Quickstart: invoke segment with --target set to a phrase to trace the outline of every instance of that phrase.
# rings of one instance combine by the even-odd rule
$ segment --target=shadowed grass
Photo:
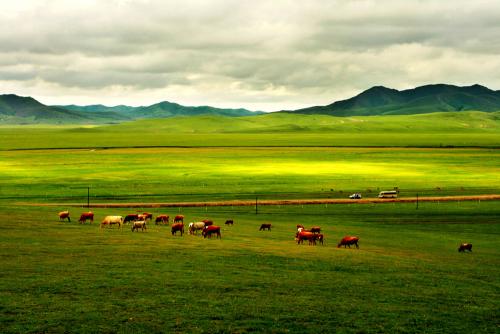
[[[147,232],[132,233],[129,226],[123,229],[99,229],[97,225],[57,222],[57,210],[46,208],[0,207],[1,216],[9,215],[10,226],[0,236],[2,271],[0,293],[2,302],[1,317],[3,332],[152,332],[291,332],[296,333],[353,332],[442,332],[475,331],[494,332],[498,325],[499,257],[499,225],[496,218],[500,213],[496,203],[424,203],[416,211],[414,205],[391,205],[349,206],[267,207],[257,216],[248,208],[187,209],[182,212],[188,221],[210,218],[223,225],[222,240],[210,240],[197,236],[172,237],[168,227],[150,225]],[[325,246],[297,246],[293,238],[296,223],[321,226],[326,237]],[[360,249],[336,249],[336,242],[345,234],[360,235]],[[125,214],[136,210],[118,209],[95,209],[97,221],[107,214]],[[459,254],[456,249],[461,241],[473,242],[473,253]],[[262,222],[273,222],[272,232],[257,230]],[[222,224],[229,217],[236,221],[232,228]],[[72,210],[74,218],[80,212]]]

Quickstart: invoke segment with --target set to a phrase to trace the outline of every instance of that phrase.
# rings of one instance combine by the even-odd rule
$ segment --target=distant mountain
[[[24,97],[12,94],[0,95],[0,121],[4,124],[38,124],[107,123],[115,123],[139,119],[150,118],[164,118],[178,116],[189,116],[207,114],[229,116],[247,116],[260,114],[263,112],[254,112],[244,109],[223,109],[206,106],[194,107],[187,107],[175,103],[163,102],[149,106],[139,107],[133,107],[122,105],[111,107],[100,105],[79,106],[75,105],[61,106],[48,106],[41,103],[31,97]]]
[[[339,116],[397,115],[455,111],[483,111],[488,112],[500,110],[500,91],[495,91],[479,85],[461,87],[452,85],[437,84],[435,85],[427,85],[411,89],[399,91],[381,86],[375,86],[349,99],[335,102],[326,106],[318,106],[286,112],[304,114],[323,114]]]
[[[97,115],[93,113],[84,113],[68,110],[58,107],[47,106],[30,97],[22,97],[11,93],[6,95],[0,95],[0,121],[5,124],[25,124],[48,123],[52,124],[73,123],[98,122],[108,120],[107,114]]]
[[[208,106],[201,106],[195,107],[185,106],[175,103],[165,101],[148,106],[134,107],[121,105],[112,107],[107,107],[102,105],[80,106],[71,105],[65,106],[58,106],[68,110],[86,112],[111,112],[120,114],[130,119],[157,118],[165,118],[177,116],[192,116],[206,114],[229,116],[239,117],[242,116],[248,116],[262,114],[262,112],[255,112],[244,109],[228,109],[216,108]]]

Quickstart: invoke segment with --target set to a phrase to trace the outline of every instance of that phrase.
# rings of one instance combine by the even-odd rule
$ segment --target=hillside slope
[[[467,111],[472,110],[490,112],[500,110],[500,91],[495,91],[479,85],[461,87],[442,84],[428,85],[401,91],[380,86],[373,87],[352,98],[335,102],[326,106],[318,106],[286,112],[304,114],[326,114],[338,116],[359,116],[382,115],[393,115],[416,114],[436,112]]]

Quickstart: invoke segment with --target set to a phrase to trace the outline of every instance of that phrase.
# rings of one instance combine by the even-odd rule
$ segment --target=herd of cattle
[[[147,222],[153,220],[153,214],[149,213],[144,213],[140,214],[129,214],[125,216],[106,216],[100,224],[100,228],[116,225],[121,229],[124,224],[129,223],[133,224],[131,228],[132,232],[140,230],[142,231],[147,230]],[[305,229],[303,225],[299,224],[296,226],[297,230],[295,237],[297,244],[303,244],[304,241],[308,241],[309,245],[324,244],[324,236],[321,232],[321,227],[315,225],[309,229]],[[188,233],[194,235],[200,231],[204,238],[211,238],[214,234],[217,238],[221,238],[221,227],[214,225],[212,220],[205,219],[201,221],[188,223]],[[181,236],[185,233],[184,224],[184,215],[176,215],[171,226],[171,233],[175,236],[179,231]],[[344,245],[344,248],[354,245],[358,248],[359,237],[355,236],[344,236],[338,244],[337,249]],[[94,219],[94,212],[85,212],[80,215],[79,223],[84,224],[87,220],[93,223]],[[155,218],[155,224],[168,225],[170,221],[169,215],[161,214]],[[468,243],[462,243],[457,251],[462,252],[466,250],[472,253],[472,244]],[[66,220],[71,221],[69,211],[63,211],[59,213],[59,220]],[[271,231],[272,224],[268,223],[263,223],[258,230],[262,231],[266,230]],[[233,219],[227,219],[224,225],[234,225]]]

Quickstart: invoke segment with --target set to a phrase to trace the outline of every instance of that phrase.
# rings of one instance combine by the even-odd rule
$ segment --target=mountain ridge
[[[258,115],[263,113],[259,111],[252,111],[245,109],[226,109],[207,106],[200,106],[192,107],[166,101],[161,102],[148,106],[133,107],[124,105],[119,105],[110,107],[99,104],[82,106],[74,105],[61,105],[49,106],[41,103],[32,97],[28,96],[27,97],[14,94],[5,94],[0,96],[0,121],[5,124],[42,124],[93,123],[113,123],[151,118],[165,118],[179,116],[192,116],[206,114],[220,115],[234,117]]]
[[[417,114],[435,112],[462,111],[468,111],[472,110],[490,112],[500,110],[500,91],[495,91],[478,84],[467,86],[459,86],[444,84],[430,84],[400,91],[382,86],[372,87],[351,98],[334,102],[324,106],[316,106],[295,110],[287,110],[282,112],[302,114],[323,114],[335,116],[357,116]]]

